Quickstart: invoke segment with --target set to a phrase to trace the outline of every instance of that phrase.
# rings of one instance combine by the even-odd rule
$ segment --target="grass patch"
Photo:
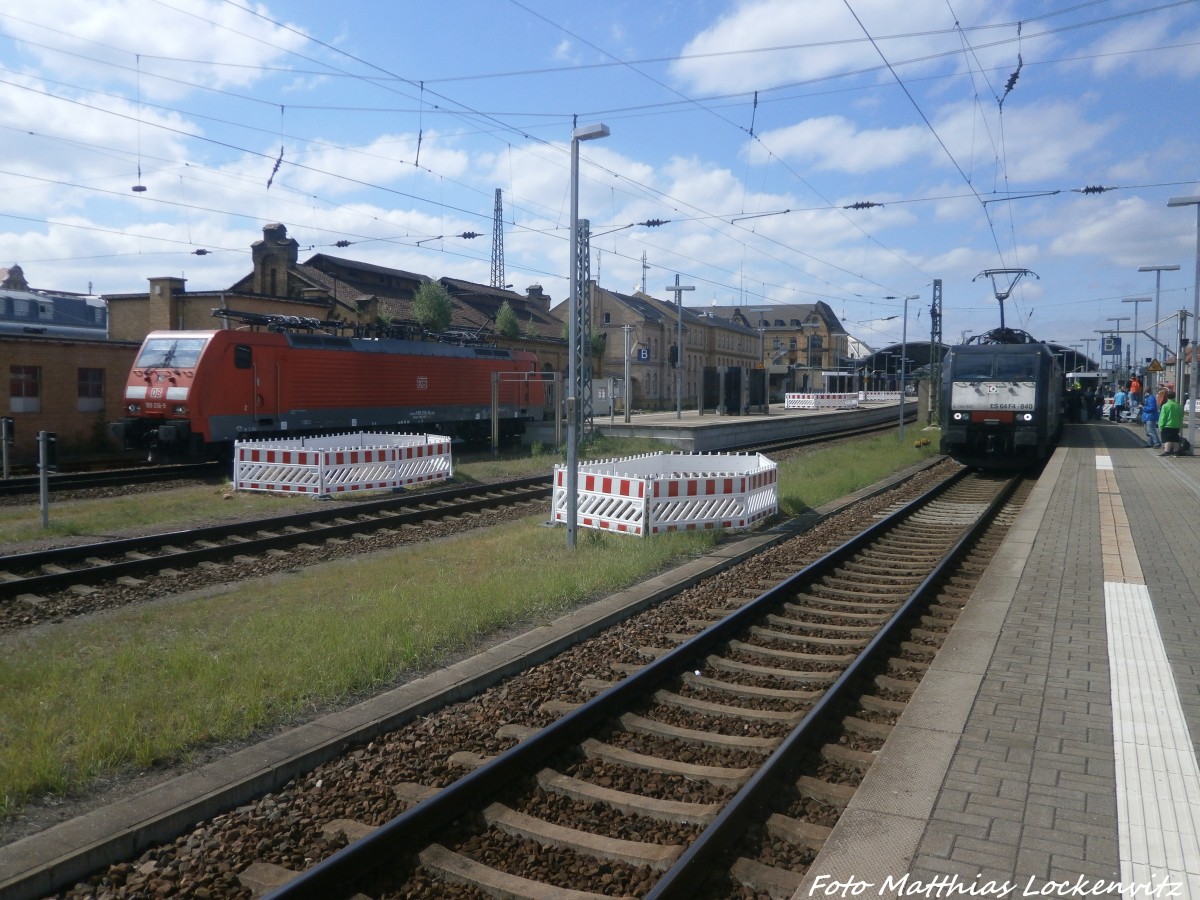
[[[392,682],[404,672],[436,665],[449,654],[469,648],[477,637],[517,622],[544,621],[578,604],[584,597],[616,590],[678,558],[706,550],[717,540],[714,534],[673,534],[647,541],[587,532],[572,553],[566,549],[562,530],[542,528],[533,517],[467,537],[412,548],[367,562],[339,563],[217,595],[183,601],[171,600],[4,639],[0,649],[0,813],[10,813],[32,795],[72,793],[97,777],[128,767],[143,768],[182,757],[189,748],[213,741],[247,739],[257,731]]]
[[[535,517],[451,540],[410,547],[367,560],[338,563],[217,594],[158,602],[0,638],[0,816],[11,815],[33,796],[79,792],[100,777],[185,759],[189,750],[220,741],[239,740],[379,688],[470,648],[480,637],[516,623],[546,620],[595,595],[614,591],[713,545],[714,534],[670,534],[641,539],[582,530],[575,551],[567,551],[562,529],[548,529]],[[898,447],[895,432],[802,454],[780,465],[780,510],[791,515],[860,489],[933,453],[931,448]],[[250,511],[285,512],[306,501],[258,494],[228,494],[225,486],[200,486],[138,497],[63,504],[58,513],[97,534],[140,523],[192,522],[248,512],[231,504],[251,504]],[[488,459],[455,467],[465,479],[494,477],[473,466],[508,466],[501,474],[548,472],[554,455],[517,460]],[[588,448],[588,458],[636,455],[661,447],[609,442]]]
[[[782,515],[794,516],[852,493],[878,481],[894,472],[908,467],[937,454],[937,440],[919,448],[911,441],[899,445],[897,431],[890,431],[845,442],[838,446],[805,452],[779,464],[778,475],[779,506]]]
[[[185,528],[248,517],[281,515],[296,511],[302,498],[278,496],[263,493],[233,492],[227,483],[219,485],[196,485],[108,498],[57,501],[51,491],[47,529],[41,527],[41,514],[37,504],[6,507],[0,519],[0,545],[58,537],[90,537],[101,540],[111,537],[117,532],[155,528]]]

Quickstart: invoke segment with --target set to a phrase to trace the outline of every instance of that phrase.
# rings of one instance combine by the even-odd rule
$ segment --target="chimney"
[[[541,308],[548,311],[550,307],[550,297],[544,293],[542,286],[538,283],[527,287],[527,298],[531,303],[536,304]]]
[[[286,226],[274,222],[263,227],[263,239],[252,244],[253,278],[252,289],[255,293],[271,296],[287,296],[288,276],[289,269],[297,265],[299,248],[296,240],[287,236]]]
[[[182,327],[179,317],[179,296],[185,292],[185,279],[172,276],[149,277],[149,302],[147,312],[146,330],[174,330]]]

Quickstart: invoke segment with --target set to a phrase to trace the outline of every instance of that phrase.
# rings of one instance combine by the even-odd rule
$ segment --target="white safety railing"
[[[777,465],[760,454],[706,454],[658,453],[613,460],[584,463],[578,465],[577,526],[641,536],[682,530],[741,529],[778,512]],[[553,522],[567,522],[566,465],[554,466]]]
[[[856,392],[852,393],[833,393],[816,392],[812,393],[786,393],[785,398],[785,409],[830,409],[857,408],[859,404],[860,394]]]
[[[864,392],[864,397],[867,402],[899,402],[901,393],[897,390],[890,391],[868,391]]]
[[[328,496],[336,493],[388,489],[419,483],[449,479],[453,473],[450,437],[446,436],[379,433],[355,433],[329,436],[235,442],[234,483],[235,490],[311,494],[317,496]]]

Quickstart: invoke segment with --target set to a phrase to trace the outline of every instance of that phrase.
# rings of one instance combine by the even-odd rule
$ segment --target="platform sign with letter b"
[[[1106,335],[1101,338],[1101,355],[1115,355],[1119,356],[1121,353],[1122,338],[1114,335]]]

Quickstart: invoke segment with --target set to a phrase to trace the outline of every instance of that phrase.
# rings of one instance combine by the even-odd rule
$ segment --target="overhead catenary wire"
[[[419,191],[413,190],[415,191],[408,192],[415,202],[423,202],[430,203],[441,208],[436,198],[425,197],[421,197]],[[288,159],[289,163],[293,156],[294,152],[292,147],[292,143],[289,139],[288,144]],[[430,110],[430,114],[445,115],[450,111],[440,109],[435,111]],[[420,102],[416,107],[423,112],[427,110],[427,106],[424,102]],[[756,120],[752,120],[752,123],[750,131],[757,131]],[[707,212],[702,210],[697,210],[695,215],[691,218],[697,218],[701,212]],[[712,213],[711,211],[707,211],[714,219],[719,218],[716,213]],[[460,211],[474,213],[474,211],[460,207]],[[314,172],[319,171],[319,168],[314,167],[310,167],[309,170]],[[370,179],[364,179],[361,183],[365,184],[370,183]],[[510,210],[515,210],[516,206],[515,204],[510,204]],[[343,76],[339,75],[338,77],[358,77],[353,75],[349,75]],[[420,132],[423,131],[423,128],[419,129],[418,140],[421,138]],[[276,157],[276,162],[278,162],[282,156],[282,151],[280,157]],[[512,146],[510,141],[506,142],[506,146]],[[744,119],[742,127],[744,131]],[[443,173],[438,173],[440,177]],[[281,143],[281,152],[282,150],[282,141]],[[275,187],[279,187],[277,183]]]

